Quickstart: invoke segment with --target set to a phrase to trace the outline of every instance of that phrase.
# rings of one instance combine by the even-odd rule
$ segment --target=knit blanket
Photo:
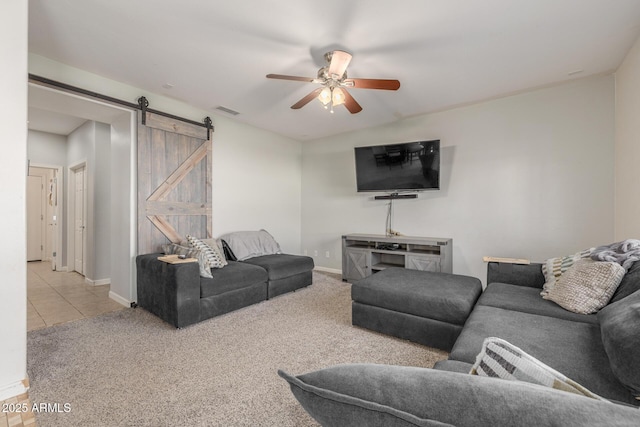
[[[600,246],[595,248],[591,255],[591,259],[598,261],[618,262],[627,272],[634,262],[640,260],[640,240],[632,239],[628,239],[623,241],[614,243],[609,245]]]

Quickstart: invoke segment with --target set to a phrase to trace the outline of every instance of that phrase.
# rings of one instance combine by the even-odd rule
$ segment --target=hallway
[[[27,297],[28,301],[27,314],[27,331],[90,317],[125,308],[108,297],[110,285],[91,286],[85,283],[83,276],[75,272],[68,273],[64,272],[52,271],[50,263],[46,262],[28,262],[27,267]]]

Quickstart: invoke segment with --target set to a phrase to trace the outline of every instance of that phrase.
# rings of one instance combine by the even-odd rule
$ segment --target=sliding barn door
[[[141,124],[140,116],[144,113],[139,113],[138,138],[138,254],[158,252],[163,244],[171,242],[179,243],[188,234],[202,238],[211,238],[211,141],[207,139],[207,129],[202,127],[146,112],[146,125]]]

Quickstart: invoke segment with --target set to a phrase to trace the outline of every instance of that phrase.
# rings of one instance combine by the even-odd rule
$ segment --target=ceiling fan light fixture
[[[352,114],[360,112],[362,108],[349,92],[347,88],[390,90],[397,90],[400,86],[399,80],[379,79],[347,78],[347,68],[352,58],[351,54],[344,51],[337,50],[324,54],[328,65],[319,69],[316,78],[294,76],[275,74],[267,74],[267,78],[298,81],[320,84],[321,86],[311,92],[290,107],[294,109],[300,109],[316,98],[321,102],[325,109],[334,112],[333,106],[343,105]]]
[[[335,106],[341,105],[345,103],[345,96],[343,90],[339,88],[335,88],[332,92],[332,104]]]
[[[327,106],[332,100],[332,91],[330,87],[324,87],[318,96],[318,98],[323,105]]]

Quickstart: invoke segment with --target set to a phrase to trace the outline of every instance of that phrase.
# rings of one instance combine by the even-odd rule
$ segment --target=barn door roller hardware
[[[141,123],[142,125],[146,125],[146,117],[147,107],[149,106],[149,102],[146,97],[142,96],[138,98],[137,102],[140,109],[142,113],[141,119]]]
[[[141,122],[142,125],[146,125],[146,115],[147,111],[167,117],[182,121],[204,127],[207,129],[207,140],[210,140],[210,135],[214,128],[213,124],[212,119],[208,116],[204,118],[202,123],[198,123],[190,120],[185,119],[166,113],[159,112],[154,110],[148,109],[149,103],[148,99],[144,96],[140,96],[137,100],[138,106],[142,113]]]
[[[213,130],[214,129],[212,119],[208,116],[204,118],[204,125],[206,126],[207,130],[207,140],[210,140],[210,134]]]

